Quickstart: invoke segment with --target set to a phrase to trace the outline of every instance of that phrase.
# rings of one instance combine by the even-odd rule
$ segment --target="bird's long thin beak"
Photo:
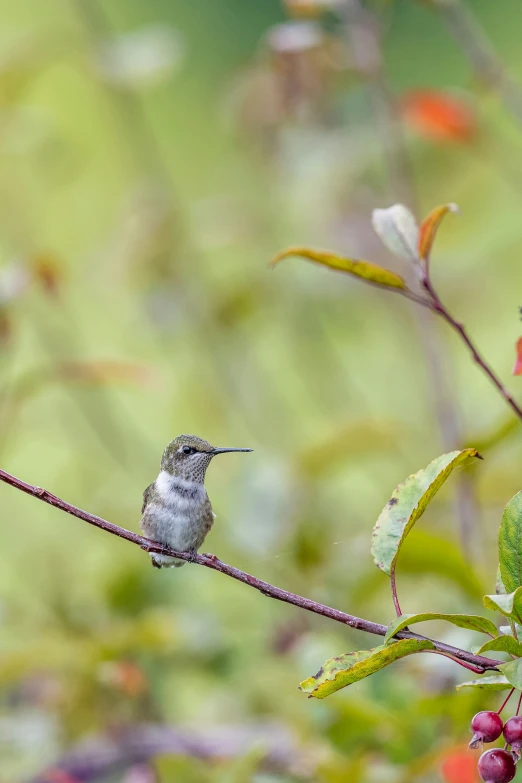
[[[211,453],[214,455],[230,452],[252,452],[253,450],[254,449],[246,448],[214,448]]]

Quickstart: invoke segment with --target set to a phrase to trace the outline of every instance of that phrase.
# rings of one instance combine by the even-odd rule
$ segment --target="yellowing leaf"
[[[453,203],[449,203],[435,208],[431,211],[422,223],[420,227],[419,236],[419,245],[418,250],[420,258],[424,260],[428,260],[437,231],[442,220],[449,212],[459,213],[459,209],[457,205]]]
[[[424,651],[434,649],[433,643],[428,640],[404,639],[387,646],[380,646],[372,649],[345,654],[328,660],[321,668],[317,674],[303,681],[300,685],[300,689],[311,697],[318,698],[323,698],[335,692],[376,672],[397,660],[408,655]]]
[[[412,527],[421,516],[430,502],[449,476],[453,469],[467,460],[479,456],[475,449],[465,449],[444,454],[431,462],[426,468],[407,478],[405,482],[398,485],[379,517],[373,531],[372,555],[377,566],[387,574],[391,575],[401,546]]]
[[[406,284],[402,277],[395,273],[369,261],[359,260],[341,256],[330,251],[317,250],[304,247],[290,247],[276,255],[271,262],[272,267],[290,256],[297,256],[338,271],[345,272],[380,286],[402,289],[406,289]]]

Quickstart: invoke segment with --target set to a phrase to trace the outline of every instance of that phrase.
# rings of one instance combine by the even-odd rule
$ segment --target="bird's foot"
[[[188,555],[187,562],[192,563],[198,562],[197,561],[197,554],[198,554],[196,549],[190,549],[192,550],[188,550]]]

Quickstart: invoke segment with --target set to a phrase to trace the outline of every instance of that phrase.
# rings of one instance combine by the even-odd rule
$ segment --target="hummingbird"
[[[204,486],[204,481],[207,468],[215,455],[231,452],[252,452],[247,448],[215,448],[206,441],[193,435],[178,435],[164,450],[157,479],[144,490],[143,497],[142,515],[140,526],[143,532],[148,538],[178,551],[188,552],[194,557],[212,526],[215,516]],[[186,561],[157,553],[151,553],[152,565],[157,568],[168,567],[182,567]]]

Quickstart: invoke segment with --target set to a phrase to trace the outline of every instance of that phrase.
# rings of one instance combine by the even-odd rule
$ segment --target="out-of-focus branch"
[[[506,110],[513,116],[517,123],[522,124],[522,87],[514,80],[506,69],[496,50],[470,9],[458,0],[433,0],[433,4],[447,25],[449,31],[457,41],[463,53],[471,64],[477,78],[489,88],[500,96]]]
[[[373,106],[375,118],[385,159],[392,199],[408,205],[413,211],[417,212],[417,199],[414,175],[399,109],[388,83],[382,55],[382,38],[378,18],[365,7],[360,0],[345,0],[338,9],[345,27],[353,66],[365,81]],[[451,389],[451,379],[442,359],[443,353],[440,337],[426,313],[418,310],[416,317],[419,337],[429,377],[429,383],[434,411],[438,422],[442,446],[446,452],[458,448],[462,442],[462,431],[461,422]],[[471,558],[471,533],[478,514],[472,486],[466,474],[461,474],[456,482],[455,503],[462,548],[467,557]],[[423,306],[426,302],[413,299]]]
[[[262,768],[274,771],[286,771],[303,767],[303,751],[297,747],[296,741],[284,726],[267,724],[210,726],[204,729],[189,729],[159,724],[145,724],[121,728],[105,734],[96,736],[82,743],[58,760],[49,768],[31,778],[30,783],[87,783],[123,772],[134,765],[143,764],[160,755],[182,755],[204,760],[242,756],[258,746],[263,748],[260,764]]]
[[[275,586],[219,560],[215,555],[209,554],[194,555],[187,552],[178,552],[107,521],[102,518],[74,506],[42,488],[31,485],[5,471],[0,469],[0,480],[19,490],[107,532],[138,545],[142,549],[149,553],[158,553],[196,563],[224,574],[253,588],[267,596],[374,635],[385,636],[387,632],[387,626],[354,616]],[[453,659],[465,668],[480,673],[490,670],[495,671],[501,661],[474,655],[464,650],[432,639],[435,651]],[[427,639],[409,631],[401,631],[395,637],[399,639]]]
[[[522,409],[495,373],[491,367],[481,355],[469,336],[463,324],[458,321],[451,315],[446,307],[440,299],[434,287],[428,273],[423,281],[424,287],[430,297],[432,310],[443,318],[459,335],[469,350],[473,359],[477,364],[490,379],[506,402],[518,418],[522,421]]]

